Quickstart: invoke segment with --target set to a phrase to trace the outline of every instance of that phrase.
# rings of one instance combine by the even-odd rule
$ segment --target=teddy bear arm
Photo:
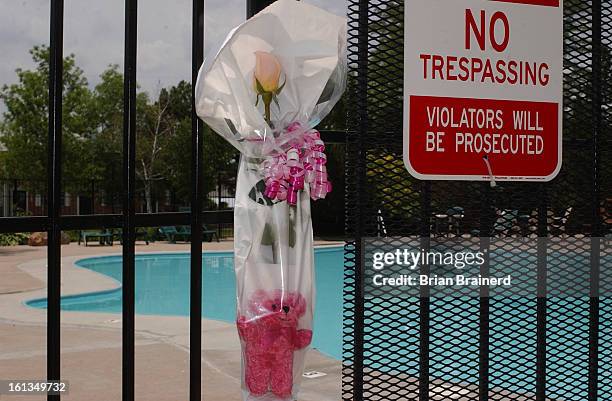
[[[295,339],[295,347],[296,349],[300,349],[304,348],[310,344],[312,339],[313,334],[311,330],[303,329],[302,330],[298,330]]]
[[[240,317],[237,321],[237,325],[239,336],[243,341],[250,341],[252,336],[253,330],[254,329],[252,324],[247,321],[245,317]]]

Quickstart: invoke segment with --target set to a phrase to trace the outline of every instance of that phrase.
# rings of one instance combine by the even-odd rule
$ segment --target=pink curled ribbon
[[[328,180],[326,165],[327,159],[324,142],[320,138],[320,133],[313,129],[304,131],[300,123],[294,122],[286,128],[286,135],[297,135],[294,139],[288,142],[289,147],[286,152],[267,157],[261,166],[266,187],[263,194],[271,200],[286,201],[291,205],[296,205],[299,191],[304,189],[307,183],[310,189],[310,195],[313,200],[324,199],[332,189],[332,184]]]

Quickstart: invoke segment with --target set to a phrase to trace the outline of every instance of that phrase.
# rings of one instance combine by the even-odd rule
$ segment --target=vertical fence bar
[[[365,300],[363,290],[363,273],[365,256],[362,241],[365,234],[365,219],[367,212],[364,206],[366,202],[366,190],[367,159],[366,138],[369,130],[368,111],[368,83],[367,79],[368,71],[368,52],[369,22],[368,15],[369,7],[368,0],[359,0],[359,6],[357,51],[358,55],[357,66],[357,96],[358,124],[357,143],[358,149],[357,172],[357,210],[355,248],[355,303],[354,326],[354,358],[353,381],[353,395],[354,401],[362,401],[364,397],[364,338]]]
[[[429,378],[430,362],[429,354],[430,352],[430,336],[431,308],[430,289],[429,285],[420,285],[420,292],[419,315],[420,316],[419,327],[419,333],[420,339],[419,350],[420,354],[419,359],[419,401],[428,401],[429,397],[430,377]],[[421,243],[421,248],[425,251],[429,251],[431,246],[431,229],[430,225],[431,207],[431,182],[424,180],[421,190],[421,198],[422,222],[420,231]],[[421,265],[420,271],[420,275],[430,276],[430,266],[426,263]]]
[[[356,78],[347,85],[351,106],[348,111],[347,118],[350,134],[347,132],[345,155],[345,189],[347,193],[344,199],[345,207],[345,231],[347,238],[344,249],[344,281],[343,330],[342,399],[355,401],[363,397],[363,392],[359,393],[358,388],[363,391],[363,323],[364,313],[362,292],[363,288],[362,262],[363,258],[360,221],[362,217],[361,199],[362,195],[360,188],[362,171],[361,154],[364,134],[367,130],[367,95],[363,89],[368,87],[362,72],[368,60],[364,58],[363,41],[362,28],[364,11],[363,6],[355,1],[353,10],[349,4],[349,29],[357,32],[352,34],[350,39],[348,60],[349,68]]]
[[[122,395],[123,401],[134,401],[135,347],[135,237],[135,169],[136,115],[136,91],[137,87],[136,74],[137,52],[137,0],[125,0],[124,88],[124,110],[123,175],[124,194],[123,199],[123,265],[122,310],[123,348]]]
[[[355,287],[354,300],[355,304],[354,321],[354,349],[353,392],[353,401],[364,401],[364,368],[363,364],[364,350],[364,331],[365,309],[364,282],[365,256],[364,250],[365,246],[365,239],[363,235],[363,224],[361,221],[364,215],[362,212],[358,212],[359,220],[356,231],[358,236],[355,242]],[[358,199],[358,209],[362,209],[363,199]],[[357,167],[358,173],[360,175],[361,168]],[[358,175],[357,182],[361,181]],[[360,184],[355,187],[359,188]]]
[[[479,331],[479,401],[487,401],[489,397],[490,350],[490,289],[488,285],[484,285],[480,287],[480,303],[479,308],[480,312]],[[482,208],[480,218],[480,251],[484,253],[485,263],[481,264],[480,273],[482,277],[490,277],[490,248],[492,235],[491,230],[492,224],[490,211],[492,207],[491,187],[489,183],[482,184],[484,194],[482,202]]]
[[[547,368],[546,370],[547,349],[546,345],[547,339],[547,244],[548,240],[547,213],[547,192],[545,188],[540,190],[539,196],[540,202],[538,213],[538,231],[537,254],[537,309],[536,370],[536,401],[546,401],[546,380]]]
[[[588,382],[588,401],[594,401],[598,400],[599,328],[599,294],[601,237],[600,194],[600,156],[599,141],[602,130],[602,50],[602,5],[601,0],[592,0],[592,104],[593,131],[592,146],[593,174],[592,197],[592,228],[590,261],[591,261],[590,281],[589,328],[589,359]]]
[[[50,14],[50,39],[49,72],[48,147],[48,213],[50,228],[48,235],[47,255],[48,267],[47,271],[48,279],[47,338],[47,379],[52,380],[60,380],[60,360],[61,356],[60,347],[60,308],[61,286],[61,232],[60,225],[61,203],[61,159],[62,137],[62,103],[63,81],[63,22],[64,0],[52,0]],[[59,401],[60,395],[48,395],[48,400]]]
[[[274,2],[276,0],[247,0],[247,18],[249,18],[253,16]]]
[[[490,307],[489,286],[482,286],[480,298],[479,346],[479,401],[487,401],[489,398],[489,386],[490,336]],[[489,277],[489,254],[487,251],[485,263],[481,267],[481,273],[482,277]],[[483,239],[482,250],[487,250],[490,243],[490,238]]]
[[[193,0],[192,23],[192,182],[191,205],[191,268],[190,275],[191,279],[190,298],[190,384],[189,397],[190,401],[201,401],[201,347],[202,341],[201,337],[202,323],[202,235],[203,171],[202,167],[203,159],[202,151],[203,147],[203,122],[196,116],[195,101],[195,87],[199,69],[203,61],[204,19],[204,0]]]
[[[600,238],[594,235],[591,239],[591,270],[590,274],[591,278],[590,293],[589,318],[589,358],[588,381],[588,401],[598,401],[598,379],[599,375],[598,371],[599,365],[599,323],[600,317],[599,304],[600,258]]]

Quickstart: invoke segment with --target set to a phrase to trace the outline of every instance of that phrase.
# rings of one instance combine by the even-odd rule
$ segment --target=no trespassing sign
[[[405,6],[404,162],[411,174],[419,179],[448,180],[500,180],[549,181],[557,175],[561,166],[563,50],[563,10],[559,0],[407,0]]]

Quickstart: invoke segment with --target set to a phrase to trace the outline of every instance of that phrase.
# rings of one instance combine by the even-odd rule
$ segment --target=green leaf
[[[255,184],[249,193],[249,198],[258,203],[265,206],[273,206],[274,203],[268,198],[264,194],[266,187],[264,180],[261,180]]]
[[[265,94],[266,92],[263,87],[260,83],[256,77],[255,79],[257,91],[260,94]]]
[[[330,78],[327,82],[316,104],[320,104],[329,101],[335,89],[336,83]]]
[[[274,92],[275,95],[279,95],[285,86],[287,82],[286,77],[285,80],[281,86]]]
[[[274,242],[275,237],[274,235],[274,231],[270,225],[266,223],[263,234],[262,235],[261,244],[263,245],[270,246],[274,246]]]
[[[292,248],[294,248],[296,243],[297,236],[296,229],[296,217],[297,207],[295,206],[289,206],[289,231],[288,235],[289,245]]]

